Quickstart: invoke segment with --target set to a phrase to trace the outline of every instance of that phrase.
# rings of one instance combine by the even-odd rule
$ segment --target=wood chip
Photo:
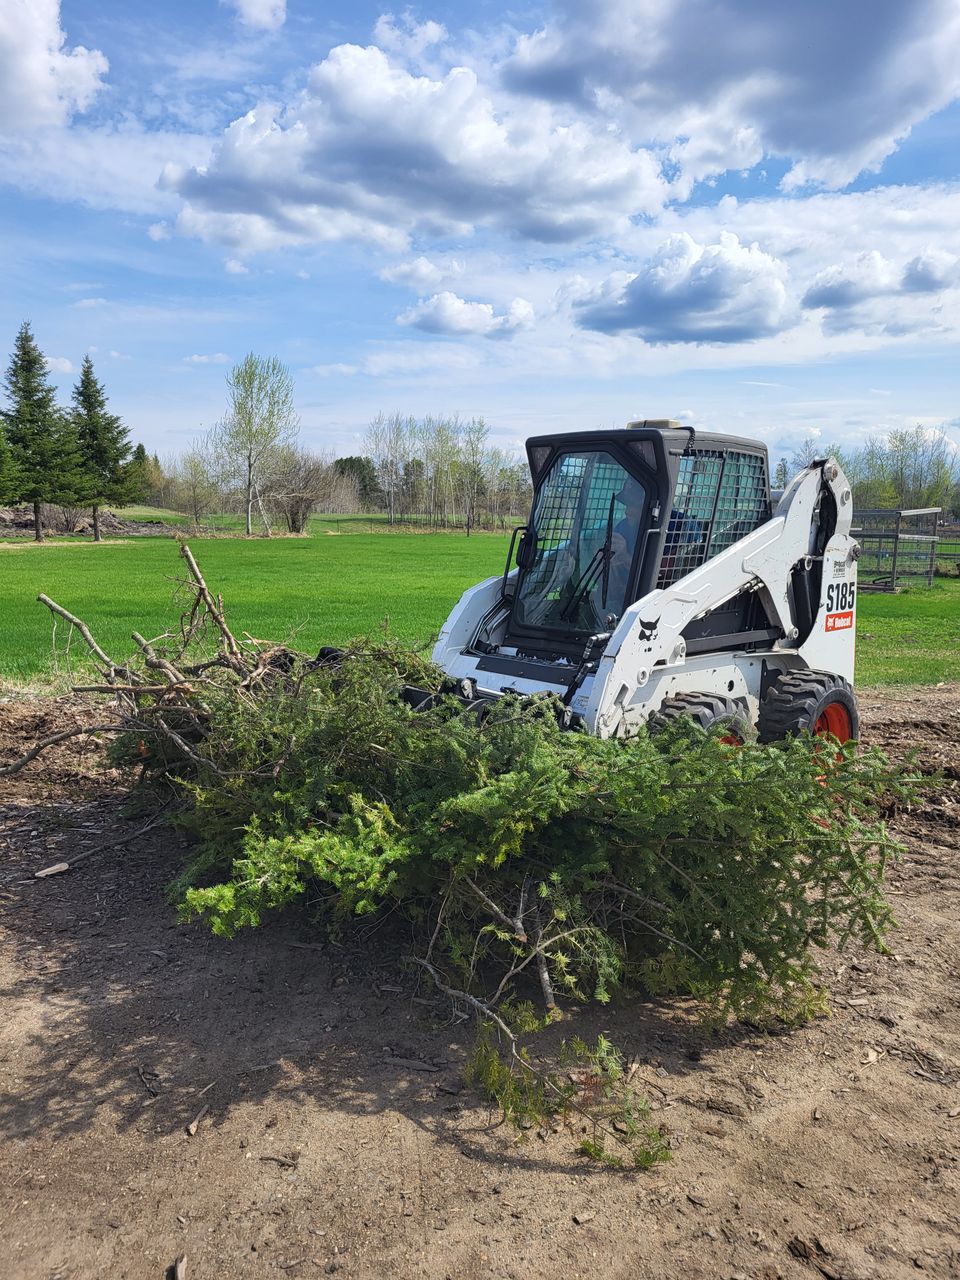
[[[187,1254],[182,1254],[174,1261],[174,1280],[186,1280],[187,1270]]]
[[[205,1104],[197,1114],[195,1118],[186,1126],[186,1132],[191,1136],[195,1136],[201,1121],[210,1110],[209,1105]]]
[[[43,878],[65,872],[71,868],[69,862],[60,862],[35,872],[35,878]]]
[[[951,1109],[948,1113],[948,1118],[955,1118],[960,1117],[960,1105]]]
[[[590,1222],[596,1217],[596,1213],[591,1211],[586,1211],[572,1215],[572,1221],[577,1225],[583,1225]]]
[[[684,1099],[698,1108],[720,1112],[738,1118],[745,1118],[747,1113],[744,1107],[737,1103],[715,1098]]]

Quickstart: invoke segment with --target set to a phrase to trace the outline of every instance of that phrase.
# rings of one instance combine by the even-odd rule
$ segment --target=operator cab
[[[695,432],[692,428],[664,420],[632,423],[626,430],[582,432],[536,437],[526,443],[534,491],[530,522],[515,532],[504,577],[504,608],[496,627],[482,627],[475,646],[482,652],[508,654],[517,659],[578,663],[612,634],[627,607],[657,587],[668,586],[769,519],[771,512],[767,454],[764,445],[732,437]],[[722,637],[754,632],[769,621],[758,613],[755,596],[734,601],[691,625],[691,641]],[[509,577],[515,545],[518,573]]]

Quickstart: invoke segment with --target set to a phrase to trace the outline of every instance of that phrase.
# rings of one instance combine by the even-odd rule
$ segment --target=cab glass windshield
[[[528,538],[533,540],[533,556],[525,569],[521,569],[513,612],[514,622],[522,627],[594,634],[612,628],[625,608],[631,571],[646,502],[646,487],[605,451],[583,451],[558,456],[538,491]]]

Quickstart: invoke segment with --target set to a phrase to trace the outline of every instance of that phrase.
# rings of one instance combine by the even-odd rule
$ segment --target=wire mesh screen
[[[770,518],[770,507],[765,460],[757,455],[733,453],[726,453],[724,465],[708,548],[708,556],[716,555]]]
[[[534,562],[521,575],[514,607],[514,620],[522,625],[594,630],[606,624],[609,614],[621,614],[645,499],[645,488],[609,455],[600,451],[565,455],[554,464],[539,491],[533,514],[535,541]]]
[[[545,551],[554,550],[570,541],[577,512],[577,502],[588,460],[585,455],[568,455],[561,460],[540,492],[534,516],[538,547]]]
[[[758,455],[716,450],[696,450],[681,457],[673,506],[670,514],[658,582],[659,588],[670,585],[762,524],[770,517],[770,503],[765,460]]]

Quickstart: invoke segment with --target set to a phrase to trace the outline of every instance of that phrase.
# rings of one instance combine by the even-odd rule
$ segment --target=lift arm
[[[788,592],[792,568],[814,553],[823,491],[829,489],[836,503],[837,525],[824,553],[824,561],[845,565],[855,578],[854,541],[849,537],[852,509],[850,486],[838,465],[832,460],[815,462],[792,479],[770,520],[668,587],[650,592],[626,610],[599,663],[584,714],[586,729],[607,738],[623,731],[624,711],[640,688],[647,684],[654,669],[684,664],[687,649],[681,633],[693,620],[730,600],[744,589],[757,589],[773,623],[780,628],[784,636],[771,647],[781,650],[798,650],[798,632]],[[852,673],[852,634],[851,630],[849,664]]]

